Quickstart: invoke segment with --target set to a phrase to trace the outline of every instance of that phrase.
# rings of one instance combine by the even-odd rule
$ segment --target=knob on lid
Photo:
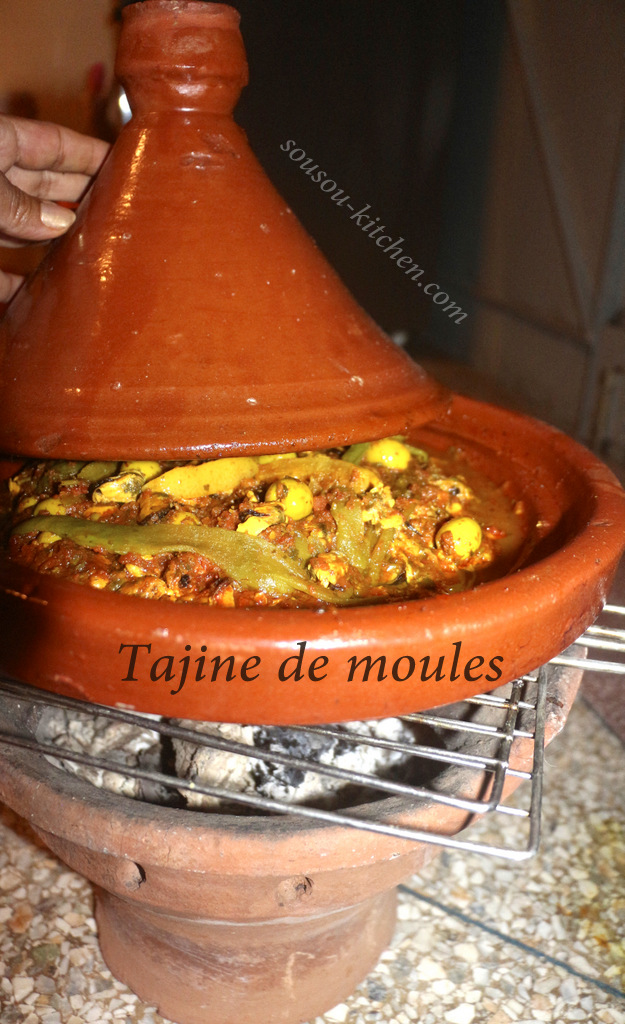
[[[435,416],[446,404],[446,393],[388,339],[356,303],[266,177],[230,114],[248,75],[236,11],[228,6],[191,0],[146,0],[126,8],[116,68],[134,109],[68,234],[54,245],[39,269],[15,297],[0,328],[0,400],[4,413],[0,427],[0,450],[17,455],[106,459],[124,457],[189,458],[325,447],[402,432]]]

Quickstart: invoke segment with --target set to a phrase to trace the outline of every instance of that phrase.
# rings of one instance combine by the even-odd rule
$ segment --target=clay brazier
[[[114,974],[169,1019],[184,1024],[295,1024],[313,1019],[346,997],[368,972],[390,940],[395,920],[395,885],[436,856],[437,846],[290,816],[250,817],[158,807],[104,792],[24,751],[0,750],[0,797],[30,821],[43,840],[59,857],[94,883],[99,940],[104,957]],[[424,800],[417,805],[397,796],[348,810],[369,822],[385,821],[452,836],[470,822],[466,811]],[[564,725],[581,677],[579,670],[561,669],[552,674],[547,693],[546,742],[550,741]],[[445,794],[484,799],[487,777],[464,768],[448,767],[438,783]],[[0,731],[22,731],[25,722],[37,731],[27,702],[18,707],[0,696]],[[532,771],[533,743],[518,737],[510,750],[510,768]],[[481,709],[476,720],[494,725],[492,709]],[[469,735],[460,751],[475,752],[475,737]],[[504,796],[521,780],[508,776]]]

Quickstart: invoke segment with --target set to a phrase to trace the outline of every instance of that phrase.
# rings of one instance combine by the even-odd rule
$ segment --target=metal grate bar
[[[417,713],[411,715],[405,716],[405,720],[416,723],[424,724],[443,729],[456,729],[456,723],[441,716],[434,716],[423,713]],[[489,736],[501,737],[502,739],[506,737],[506,732],[502,728],[483,723],[465,723],[465,728],[467,732]],[[518,730],[514,729],[514,736],[521,738],[533,738],[533,732]]]
[[[605,661],[597,659],[584,659],[566,655],[559,655],[552,659],[550,664],[580,668],[587,671],[602,672],[621,675],[625,674],[625,664],[621,662],[617,662]]]
[[[557,665],[567,665],[589,671],[601,672],[621,675],[625,674],[625,628],[601,624],[594,624],[589,627],[576,643],[580,644],[596,653],[607,652],[614,653],[622,656],[620,660],[605,660],[599,657],[579,659],[570,649],[553,658],[551,663]],[[611,604],[606,604],[603,610],[603,615],[612,615],[625,616],[625,607]]]
[[[622,640],[619,638],[609,639],[602,637],[597,637],[593,635],[585,636],[585,646],[591,649],[596,649],[613,651],[618,652],[625,651],[625,635]]]
[[[478,769],[495,768],[499,763],[497,758],[483,756],[467,753],[454,753],[442,748],[429,747],[419,744],[412,745],[405,743],[374,737],[367,737],[367,745],[378,748],[419,757],[425,760],[431,760],[457,764]],[[364,738],[356,733],[347,733],[331,727],[305,726],[289,726],[290,731],[297,732],[329,738],[340,738],[341,742],[354,746],[362,744]],[[410,716],[401,716],[400,720],[407,723],[412,720]]]
[[[625,615],[625,606],[616,605],[607,603],[603,609],[603,613],[609,613],[614,614]]]
[[[610,637],[625,642],[625,629],[624,629],[594,625],[589,627],[585,634],[584,633],[586,643],[589,637]]]

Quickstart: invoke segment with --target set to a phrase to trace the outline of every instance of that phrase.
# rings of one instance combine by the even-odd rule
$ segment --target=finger
[[[109,148],[108,143],[81,134],[70,129],[50,123],[18,118],[0,116],[0,170],[6,170],[14,164],[26,169],[39,170],[48,169],[63,172],[77,172],[91,176],[98,170]]]
[[[80,198],[90,183],[91,179],[88,175],[76,173],[61,173],[49,171],[32,171],[13,166],[6,173],[6,177],[12,184],[31,195],[41,199],[47,199],[59,201],[75,201]]]
[[[4,233],[0,231],[0,246],[3,248],[13,249],[18,248],[23,248],[29,244],[29,242],[10,237]],[[33,245],[40,244],[33,241]]]
[[[4,303],[9,302],[24,280],[23,276],[0,271],[0,303]]]
[[[64,232],[75,221],[75,214],[71,211],[50,202],[42,202],[20,190],[8,181],[4,175],[0,174],[0,232],[14,238],[26,240],[47,240]]]

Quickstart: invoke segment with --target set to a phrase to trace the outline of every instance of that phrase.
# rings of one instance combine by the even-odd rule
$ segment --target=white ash
[[[99,715],[71,714],[60,708],[48,708],[41,721],[38,732],[40,738],[67,751],[101,757],[124,766],[139,767],[158,770],[161,760],[160,735],[152,729],[135,726]],[[125,796],[141,799],[143,795],[141,781],[133,777],[67,760],[59,761],[51,759],[57,765],[100,788]],[[154,716],[145,716],[149,720]]]
[[[173,740],[177,777],[202,785],[221,788],[242,793],[256,793],[267,798],[292,803],[336,804],[336,793],[347,785],[344,780],[309,770],[202,746],[182,740]],[[177,725],[187,727],[207,736],[215,736],[269,751],[280,752],[317,763],[362,773],[383,775],[409,758],[405,753],[363,743],[356,744],[341,736],[325,736],[282,727],[251,726],[177,721]],[[353,734],[414,745],[415,739],[414,730],[397,718],[348,722],[334,728],[347,735]],[[218,798],[184,789],[184,795],[189,806],[204,809],[214,809],[222,803]]]
[[[156,716],[145,715],[146,727],[121,722],[101,715],[71,714],[61,709],[48,708],[42,717],[37,734],[40,740],[53,744],[61,750],[94,755],[120,765],[121,771],[93,767],[63,759],[50,759],[57,765],[98,787],[123,796],[168,804],[176,788],[163,787],[122,774],[122,765],[166,772],[163,737],[148,723],[161,720]],[[395,776],[411,758],[407,753],[347,740],[349,734],[415,745],[416,729],[396,718],[349,722],[335,727],[343,736],[325,736],[283,727],[251,726],[172,720],[172,724],[190,729],[196,733],[309,760],[312,764],[329,765],[370,775]],[[335,806],[347,795],[350,803],[357,790],[343,780],[309,770],[254,758],[180,739],[171,740],[176,777],[193,783],[244,794],[255,794],[286,802],[315,804],[326,807]],[[209,796],[181,787],[179,792],[189,808],[246,812],[244,805]]]

